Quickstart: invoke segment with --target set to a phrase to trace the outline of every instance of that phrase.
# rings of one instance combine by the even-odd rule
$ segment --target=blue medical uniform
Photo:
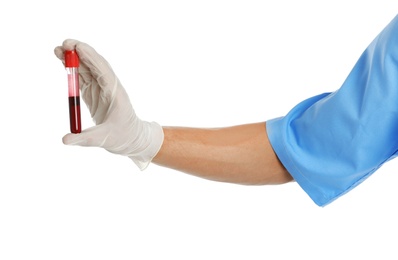
[[[398,145],[398,15],[381,32],[365,50],[340,88],[336,91],[315,96],[303,101],[293,108],[286,116],[270,120],[266,122],[268,136],[274,150],[281,162],[296,181],[317,205],[325,206],[349,191],[365,180],[385,163],[397,155]]]

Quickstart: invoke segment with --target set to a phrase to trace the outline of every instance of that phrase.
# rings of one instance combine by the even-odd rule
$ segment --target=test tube
[[[79,62],[79,58],[75,50],[65,50],[65,67],[67,72],[68,84],[69,111],[70,125],[70,129],[71,133],[81,133],[81,125],[80,102],[80,93],[78,72]]]

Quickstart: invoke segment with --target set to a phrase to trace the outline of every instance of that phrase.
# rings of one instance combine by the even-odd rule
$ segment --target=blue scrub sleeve
[[[396,16],[377,36],[364,51],[348,76],[339,89],[332,93],[325,93],[305,100],[293,108],[286,116],[266,121],[267,133],[273,148],[278,157],[287,170],[315,203],[320,206],[325,206],[351,190],[366,179],[386,162],[395,157],[398,149],[398,16]]]

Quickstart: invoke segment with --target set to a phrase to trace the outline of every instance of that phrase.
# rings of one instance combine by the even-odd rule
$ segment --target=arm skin
[[[269,142],[266,132],[266,123],[258,123],[234,126],[224,128],[210,129],[175,127],[163,127],[165,137],[162,147],[152,162],[158,165],[173,169],[203,178],[215,181],[225,182],[248,185],[281,184],[292,181],[292,177],[286,170],[280,162],[273,150]]]

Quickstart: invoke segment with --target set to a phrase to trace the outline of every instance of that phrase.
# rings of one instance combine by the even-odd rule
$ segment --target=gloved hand
[[[68,39],[63,42],[62,46],[56,47],[54,51],[56,56],[64,63],[64,51],[76,49],[80,59],[79,76],[81,96],[89,109],[94,122],[96,125],[90,128],[84,130],[79,134],[66,134],[63,138],[64,144],[73,145],[102,147],[112,153],[123,155],[131,158],[140,169],[144,170],[155,156],[159,150],[163,142],[164,136],[162,127],[158,124],[154,122],[147,122],[142,120],[137,117],[126,92],[108,62],[91,47],[84,43],[76,40]]]

